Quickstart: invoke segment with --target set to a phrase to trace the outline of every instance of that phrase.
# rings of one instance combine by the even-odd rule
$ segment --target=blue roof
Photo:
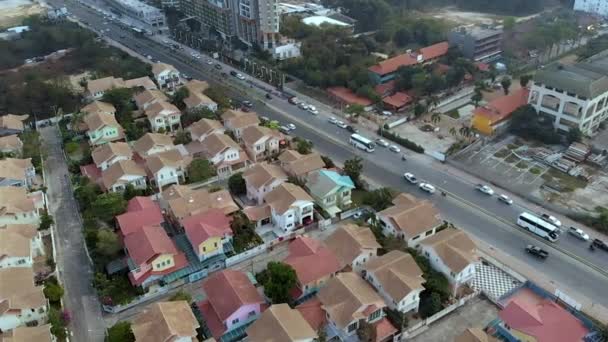
[[[355,188],[354,182],[352,181],[350,177],[345,175],[341,175],[338,173],[334,171],[328,170],[321,170],[320,173],[328,178],[335,183],[340,186]]]

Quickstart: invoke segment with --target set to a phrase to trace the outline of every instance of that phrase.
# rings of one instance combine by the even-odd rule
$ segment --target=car
[[[265,116],[261,116],[260,119],[260,121],[265,122],[269,122],[270,120],[271,119]]]
[[[511,205],[513,202],[514,201],[507,196],[503,194],[502,194],[498,196],[498,200],[506,204]]]
[[[209,59],[205,62],[209,65],[212,65],[214,63],[213,60]]]
[[[215,68],[219,70],[222,70],[222,68],[221,64],[217,63],[219,64],[215,64],[214,67]]]
[[[550,223],[558,227],[561,227],[562,224],[561,221],[556,218],[555,217],[544,213],[540,215],[541,219],[545,220],[545,221]]]
[[[245,78],[242,74],[238,73],[237,73],[235,77],[240,80],[245,80]]]
[[[294,105],[298,105],[296,104],[300,103],[300,100],[298,98],[294,97],[290,97],[288,100],[289,103]]]
[[[165,44],[169,44],[169,41],[165,39],[164,39],[161,41]]]
[[[349,125],[346,128],[349,132],[354,133],[358,133],[359,130],[353,126]]]
[[[608,244],[601,240],[596,238],[596,239],[593,240],[591,246],[595,247],[593,248],[598,248],[603,250],[608,251]]]
[[[311,111],[312,110],[316,111],[317,110],[315,106],[311,105],[308,105],[307,108],[307,110]]]
[[[529,244],[531,245],[527,245],[525,249],[527,253],[528,253],[541,259],[546,259],[549,255],[548,251],[545,250],[537,246],[533,245]]]
[[[152,60],[153,60],[153,58],[150,54],[149,56],[148,54],[147,59]]]
[[[418,183],[418,179],[411,173],[404,173],[404,176],[405,180],[412,184],[414,184]]]
[[[362,213],[363,212],[360,211],[356,212],[353,216],[354,219],[360,219],[362,217]]]
[[[342,121],[338,121],[337,120],[336,125],[341,128],[346,128],[348,125]]]
[[[253,103],[250,101],[246,100],[242,102],[243,106],[248,107],[246,108],[251,108],[253,107]]]
[[[380,113],[384,116],[392,116],[393,114],[392,112],[388,111],[383,111]]]
[[[379,138],[377,139],[376,140],[376,144],[379,146],[384,147],[388,147],[389,145],[389,143],[383,139]]]
[[[478,184],[476,187],[477,190],[487,195],[492,195],[494,194],[494,190],[489,187],[489,186],[481,184]]]
[[[570,226],[568,230],[568,233],[579,239],[584,241],[588,241],[590,239],[589,235],[582,230],[582,229]]]
[[[433,194],[436,190],[434,186],[428,183],[424,182],[423,182],[419,184],[419,188],[424,191],[430,194]]]
[[[296,128],[296,126],[292,123],[290,123],[285,126],[290,130],[295,130]]]
[[[279,129],[280,132],[284,134],[289,135],[290,133],[290,129],[285,126],[280,126]]]
[[[308,112],[311,113],[313,115],[318,115],[319,113],[319,111],[315,109],[312,109],[312,111],[309,107]]]
[[[197,59],[201,59],[201,56],[197,54],[195,58]]]
[[[401,153],[399,152],[401,151],[399,147],[395,145],[390,145],[388,149],[393,152],[397,153]]]
[[[265,96],[265,98],[271,100],[272,99],[272,95],[270,93],[266,93]]]
[[[308,109],[308,105],[304,102],[301,102],[296,105],[301,109],[306,110]]]
[[[236,77],[238,73],[236,71],[232,70],[230,71],[230,75]]]
[[[328,120],[329,123],[333,124],[337,124],[338,120],[334,117],[330,117]]]

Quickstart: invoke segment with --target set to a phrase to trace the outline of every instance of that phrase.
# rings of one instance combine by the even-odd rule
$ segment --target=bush
[[[189,293],[183,292],[185,291],[180,290],[172,296],[169,300],[170,301],[185,301],[189,303],[193,302],[192,301],[192,297]]]
[[[420,153],[424,153],[424,148],[421,146],[409,140],[410,139],[400,137],[400,136],[389,131],[379,129],[378,134],[398,144],[415,152]]]
[[[447,113],[446,114],[451,117],[455,119],[461,118],[460,117],[458,110],[454,109],[455,110],[452,110]]]

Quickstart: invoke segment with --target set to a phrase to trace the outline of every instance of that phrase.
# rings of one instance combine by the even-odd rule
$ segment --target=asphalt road
[[[64,158],[58,129],[55,125],[39,129],[48,153],[44,165],[47,182],[47,193],[49,200],[49,208],[54,217],[57,240],[57,258],[56,263],[65,288],[64,303],[67,310],[71,313],[72,321],[70,328],[73,334],[72,341],[89,341],[100,342],[104,340],[105,330],[100,303],[98,301],[95,289],[90,285],[93,277],[92,267],[86,254],[81,223],[76,203],[69,182],[67,165]]]
[[[276,97],[264,105],[263,91],[255,87],[251,88],[245,83],[230,77],[226,79],[220,77],[217,70],[205,63],[205,59],[194,60],[190,57],[187,49],[183,52],[173,52],[146,37],[135,36],[111,22],[105,22],[98,13],[71,1],[67,6],[76,17],[88,22],[89,26],[97,30],[103,30],[106,37],[117,41],[144,56],[172,64],[181,71],[199,79],[230,86],[234,93],[229,96],[256,100],[254,110],[261,114],[284,123],[291,122],[298,126],[294,134],[313,141],[316,149],[340,163],[356,154],[364,159],[365,175],[379,184],[403,191],[411,192],[420,197],[429,197],[439,208],[443,217],[499,249],[526,262],[539,265],[539,271],[554,282],[577,290],[601,304],[608,306],[608,298],[605,294],[608,278],[588,266],[592,265],[605,270],[608,263],[608,253],[601,251],[590,252],[588,245],[566,234],[554,245],[562,251],[550,248],[551,257],[542,264],[522,252],[527,243],[545,243],[513,226],[518,214],[527,211],[523,202],[508,206],[475,190],[473,185],[466,180],[445,172],[447,166],[408,151],[408,162],[400,161],[400,155],[379,147],[371,154],[355,150],[348,145],[349,132],[327,122],[327,112],[314,116],[289,104],[283,99]],[[403,172],[410,172],[451,194],[446,198],[436,195],[429,196],[404,182],[402,176]],[[232,70],[227,66],[223,66],[224,73]],[[370,137],[374,133],[364,132]]]

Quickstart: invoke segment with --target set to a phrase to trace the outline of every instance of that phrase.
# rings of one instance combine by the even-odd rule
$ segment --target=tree
[[[192,296],[188,293],[182,290],[181,290],[177,292],[168,300],[171,301],[185,301],[189,303],[193,302],[192,301]]]
[[[346,108],[345,112],[354,116],[355,117],[357,117],[364,113],[365,110],[363,105],[357,104],[351,104]]]
[[[539,116],[535,109],[530,105],[525,105],[515,110],[511,115],[510,127],[509,128],[510,132],[525,139],[533,139],[548,144],[557,144],[561,142],[561,136],[555,132],[552,121]]]
[[[391,189],[385,187],[368,192],[363,196],[362,203],[371,207],[377,211],[381,211],[387,208],[392,205],[393,195]]]
[[[181,110],[182,110],[186,107],[183,101],[190,96],[189,89],[186,87],[181,87],[174,93],[171,99],[171,103],[177,107]]]
[[[191,142],[192,140],[190,133],[190,132],[183,130],[179,130],[176,134],[174,140],[174,144],[178,145],[181,144],[185,145]]]
[[[268,279],[264,286],[264,292],[273,304],[288,303],[292,300],[291,298],[290,291],[297,285],[297,277],[294,269],[290,265],[280,262],[272,261],[267,264],[268,275]]]
[[[376,335],[374,327],[371,324],[364,320],[361,320],[359,326],[357,330],[357,337],[358,335],[360,341],[363,342],[369,342],[376,341]]]
[[[216,171],[212,163],[207,160],[203,159],[194,159],[188,167],[188,179],[189,183],[201,182],[207,180],[212,177],[216,175]]]
[[[196,122],[204,118],[208,119],[217,120],[217,114],[205,107],[201,108],[192,108],[185,111],[181,118],[182,127],[187,127]]]
[[[115,216],[119,215],[125,212],[127,204],[127,202],[120,193],[105,193],[97,196],[91,205],[90,210],[91,214],[98,219],[105,222],[111,222]]]
[[[511,85],[511,79],[508,77],[503,77],[500,82],[501,85],[503,89],[505,95],[508,95],[509,93],[509,89]]]
[[[326,168],[330,169],[335,167],[335,164],[332,159],[327,156],[323,155],[322,154],[321,158],[323,161],[325,165],[325,169]]]
[[[131,323],[128,321],[122,321],[118,322],[108,329],[106,338],[106,342],[135,342],[135,337],[132,331],[131,327]]]
[[[206,95],[216,103],[220,109],[225,109],[230,108],[231,102],[229,98],[225,95],[227,92],[226,90],[218,86],[211,86],[202,92]]]
[[[294,141],[296,144],[296,149],[298,153],[305,155],[312,153],[313,144],[311,141],[297,137],[296,138],[295,136]]]
[[[242,195],[246,193],[247,191],[246,187],[246,183],[241,172],[233,174],[229,177],[228,182],[228,186],[231,192],[235,195]]]
[[[431,116],[431,121],[436,124],[437,123],[441,121],[441,113],[437,112],[433,112]]]
[[[233,245],[236,253],[240,253],[258,245],[264,242],[260,238],[255,231],[255,226],[243,213],[239,213],[234,215],[231,223],[231,228],[234,234],[233,239]]]
[[[476,88],[473,95],[472,94],[471,100],[474,103],[475,107],[478,107],[480,102],[483,98],[483,96],[482,92],[478,89]]]
[[[59,340],[65,340],[67,336],[66,323],[63,318],[60,311],[52,307],[51,307],[48,313],[48,321],[51,326],[50,332]]]
[[[415,117],[418,117],[425,113],[427,110],[427,109],[422,103],[418,102],[417,102],[414,107],[414,113]]]
[[[516,21],[514,17],[510,16],[503,19],[503,27],[505,31],[511,31],[514,27],[516,23]]]
[[[69,155],[71,155],[78,151],[78,150],[80,146],[77,142],[69,141],[71,142],[66,143],[64,148],[65,152]]]
[[[40,224],[38,229],[41,230],[46,230],[50,228],[50,227],[54,222],[53,217],[50,215],[45,211],[41,216],[40,219]]]
[[[489,65],[489,69],[488,74],[492,83],[494,83],[496,79],[497,75],[498,77],[498,72],[494,63],[492,63]]]
[[[116,108],[117,112],[117,116],[124,112],[132,110],[131,100],[133,96],[133,90],[130,88],[114,88],[105,92],[102,98],[102,101],[112,104]]]
[[[432,293],[427,297],[422,297],[420,302],[419,311],[420,315],[425,318],[429,317],[438,312],[442,309],[441,301],[440,297],[438,293]]]
[[[455,128],[456,127],[451,127],[449,131],[449,132],[452,136],[456,136],[457,132]]]
[[[127,184],[123,193],[123,196],[124,200],[128,202],[129,201],[140,194],[140,190],[136,189],[132,184]]]
[[[522,75],[519,80],[521,87],[526,87],[531,79],[532,79],[532,75]]]
[[[97,230],[97,239],[95,253],[105,257],[111,259],[117,256],[121,252],[122,248],[118,235],[109,229],[104,228]]]
[[[357,187],[360,187],[361,183],[360,177],[363,169],[362,159],[358,157],[354,157],[354,158],[346,160],[344,164],[343,170],[345,174],[349,176],[353,181]]]
[[[397,46],[402,47],[403,47],[410,43],[410,42],[412,38],[410,31],[406,28],[402,27],[395,32],[393,36],[393,41]]]
[[[566,138],[569,144],[571,144],[574,142],[581,142],[583,135],[581,131],[578,127],[572,127],[574,128],[570,128],[567,134]]]
[[[46,281],[45,283],[43,292],[46,298],[52,303],[59,303],[64,294],[64,289],[55,281]]]

